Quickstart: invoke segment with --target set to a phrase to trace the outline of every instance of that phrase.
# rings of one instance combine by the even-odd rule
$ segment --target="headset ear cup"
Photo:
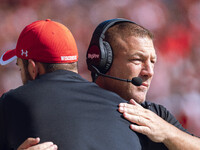
[[[87,52],[86,56],[86,60],[88,68],[90,71],[94,72],[94,70],[92,66],[94,66],[99,69],[100,69],[101,59],[101,51],[97,45],[94,45],[90,46]]]
[[[129,20],[121,18],[117,18],[115,19],[107,20],[99,24],[96,28],[92,36],[92,37],[87,53],[87,62],[88,68],[90,71],[95,73],[93,66],[97,68],[98,69],[100,73],[107,73],[107,72],[110,68],[112,64],[113,58],[113,52],[111,47],[109,43],[105,41],[105,34],[106,32],[109,28],[117,23],[124,22],[129,22],[135,24],[135,23]]]
[[[103,45],[105,54],[106,55],[105,60],[106,58],[105,63],[103,67],[104,68],[103,71],[105,73],[110,69],[113,59],[113,54],[112,49],[109,43],[105,41],[103,41]]]

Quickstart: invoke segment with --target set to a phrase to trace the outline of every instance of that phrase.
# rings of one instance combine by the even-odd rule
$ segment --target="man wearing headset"
[[[173,116],[163,106],[145,101],[147,92],[150,86],[154,73],[154,67],[157,57],[153,42],[153,35],[148,30],[137,24],[129,20],[119,19],[112,19],[104,22],[99,25],[94,32],[87,54],[87,60],[88,68],[92,73],[93,80],[101,87],[105,89],[116,93],[132,104],[123,103],[119,104],[119,112],[121,112],[126,119],[134,123],[129,126],[132,130],[145,135],[148,137],[146,145],[148,149],[169,149],[200,149],[200,142],[199,138],[190,135]],[[130,83],[119,81],[119,79],[128,79],[129,81],[134,77],[140,77],[143,81],[140,86],[136,86]],[[98,55],[102,58],[92,58],[91,55]],[[110,77],[118,78],[118,80],[111,79]],[[106,78],[104,74],[106,74]]]
[[[131,129],[139,133],[138,135],[143,139],[141,144],[144,145],[143,149],[171,149],[175,150],[192,149],[200,149],[200,139],[189,134],[173,116],[163,106],[145,101],[147,92],[150,86],[151,81],[154,74],[154,67],[157,57],[154,47],[152,34],[146,29],[128,20],[120,19],[112,19],[101,23],[94,32],[87,54],[87,60],[88,68],[92,73],[93,81],[97,83],[101,87],[116,93],[132,104],[122,103],[119,104],[119,110],[128,121],[134,122],[130,126]],[[140,86],[136,86],[130,83],[119,81],[120,79],[130,81],[134,77],[140,77],[143,81]],[[24,145],[28,145],[31,143],[37,143],[35,139],[28,139],[32,142],[25,141]],[[116,80],[110,78],[118,78]]]
[[[150,86],[154,73],[154,67],[157,57],[153,42],[153,35],[145,28],[129,20],[121,19],[112,19],[104,22],[99,25],[94,32],[87,54],[87,62],[88,68],[92,73],[92,79],[101,87],[105,89],[116,93],[132,104],[123,103],[119,104],[119,112],[121,112],[125,118],[133,123],[129,127],[134,131],[146,135],[148,138],[145,144],[147,149],[181,149],[179,150],[188,149],[200,149],[200,142],[199,138],[190,135],[167,109],[160,105],[159,105],[145,101],[147,92]],[[120,80],[128,79],[129,82],[133,77],[140,77],[143,81],[140,86],[136,86],[130,83],[119,81]],[[92,55],[98,56],[100,57],[91,57]],[[112,79],[114,76],[117,80]]]

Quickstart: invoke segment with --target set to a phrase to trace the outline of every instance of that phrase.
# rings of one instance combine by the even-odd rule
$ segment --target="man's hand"
[[[38,143],[40,142],[40,138],[29,138],[27,139],[19,146],[17,150],[56,150],[58,149],[57,145],[56,145],[51,142],[46,142],[39,144]]]
[[[166,139],[168,135],[167,135],[171,130],[171,128],[175,128],[173,126],[164,120],[153,112],[149,110],[144,108],[133,100],[132,98],[130,101],[131,104],[124,103],[120,103],[119,106],[119,112],[123,113],[124,118],[135,124],[131,124],[130,127],[131,129],[135,131],[143,134],[148,136],[152,141],[157,142],[162,142]]]
[[[156,142],[160,142],[165,144],[169,150],[190,150],[188,149],[196,150],[200,150],[200,139],[194,136],[192,136],[180,130],[174,126],[164,120],[153,112],[149,110],[144,108],[140,105],[136,103],[132,98],[130,101],[131,104],[124,103],[120,103],[119,106],[119,112],[123,113],[124,118],[135,124],[130,124],[130,128],[135,131],[143,134],[149,137],[152,141]]]

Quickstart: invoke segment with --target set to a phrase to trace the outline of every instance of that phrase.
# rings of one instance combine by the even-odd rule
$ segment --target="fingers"
[[[135,106],[131,104],[124,103],[120,103],[119,106],[119,112],[123,113],[125,111],[129,111],[130,109],[133,110],[135,109]]]
[[[47,149],[43,149],[46,150],[57,150],[58,148],[58,146],[54,144],[54,145],[51,146]]]
[[[163,119],[153,112],[149,110],[144,108],[138,104],[133,100],[130,100],[130,104],[124,103],[120,103],[119,106],[119,112],[122,113],[125,119],[133,123],[135,123],[130,125],[130,128],[134,131],[145,135],[153,141],[156,142],[162,142],[165,138],[169,130],[166,130],[166,127],[169,127],[168,123],[165,121]]]
[[[129,103],[130,101],[130,104],[137,105],[139,107],[143,107],[135,101],[136,100],[130,99]]]
[[[38,143],[40,142],[40,138],[29,138],[27,139],[19,146],[17,150],[56,150],[58,149],[57,145],[53,144],[53,142],[46,142],[39,144]]]
[[[124,113],[123,115],[125,119],[129,120],[130,122],[135,123],[138,125],[144,126],[148,126],[149,122],[149,120],[143,117],[139,116],[131,115],[127,113]]]
[[[36,138],[28,138],[21,144],[17,150],[25,149],[37,144],[40,142],[40,138],[38,137]]]
[[[143,116],[144,117],[148,115],[146,115],[148,112],[148,110],[142,107],[130,104],[124,103],[120,103],[119,106],[118,111],[121,113],[126,113],[124,112],[134,115]]]
[[[129,101],[129,105],[128,103],[120,103],[119,106],[124,107],[130,108],[134,108],[136,106],[140,108],[144,108],[142,106],[132,99]]]
[[[136,109],[138,108],[132,107],[131,108],[127,106],[131,104],[121,103],[119,105],[118,111],[121,113],[128,113],[134,115],[139,115],[140,112]]]
[[[133,131],[146,135],[148,135],[149,131],[150,133],[150,128],[145,126],[140,126],[132,124],[131,123],[130,127]]]
[[[25,150],[57,150],[58,149],[57,145],[53,144],[53,142],[46,142],[39,144],[31,147]]]
[[[126,103],[120,103],[119,106],[118,111],[121,113],[128,113],[133,115],[140,116],[146,118],[148,118],[148,116],[152,116],[151,112],[149,112],[151,111],[142,107],[142,106],[132,99],[128,102],[130,102],[130,104]]]

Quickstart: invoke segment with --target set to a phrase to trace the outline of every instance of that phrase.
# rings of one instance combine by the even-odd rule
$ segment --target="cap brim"
[[[5,65],[11,62],[17,58],[16,54],[16,50],[14,48],[13,50],[9,50],[7,51],[1,56],[0,61],[0,65]]]

